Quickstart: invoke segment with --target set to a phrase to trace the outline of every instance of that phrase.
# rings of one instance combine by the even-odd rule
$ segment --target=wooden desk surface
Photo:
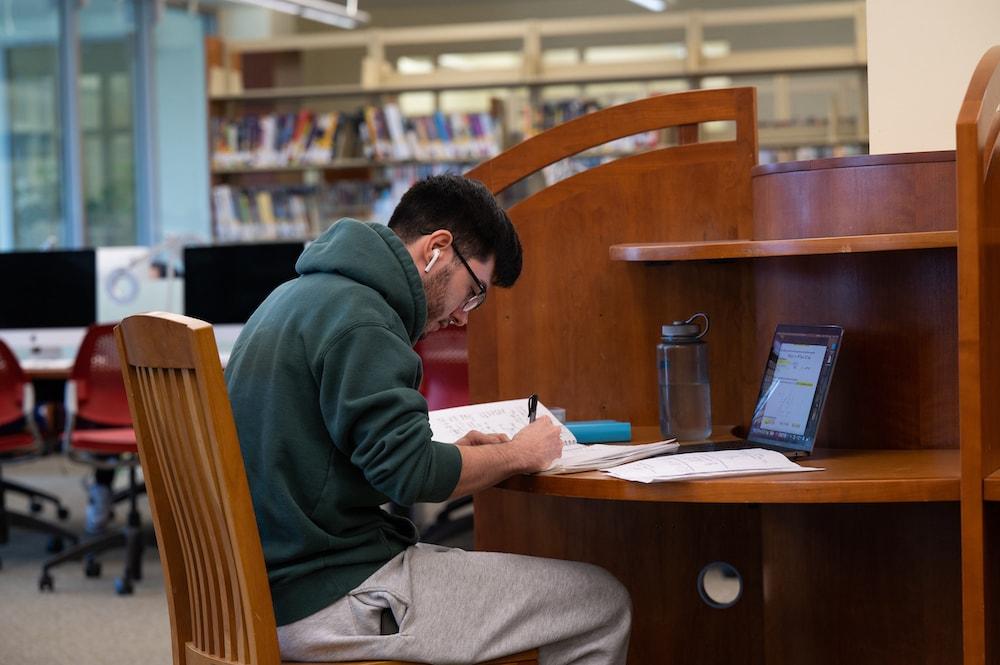
[[[589,472],[556,476],[514,476],[498,486],[503,489],[557,496],[628,501],[720,503],[842,503],[955,502],[959,501],[959,451],[955,449],[931,450],[848,450],[819,449],[799,464],[825,468],[823,472],[761,475],[645,484],[616,479],[601,472]]]

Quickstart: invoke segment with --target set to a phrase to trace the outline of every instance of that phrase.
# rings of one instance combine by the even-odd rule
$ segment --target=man
[[[412,347],[421,336],[451,324],[464,326],[471,311],[485,300],[491,284],[509,288],[521,273],[521,246],[509,218],[483,184],[456,176],[436,176],[418,183],[403,196],[387,227],[342,219],[307,248],[295,265],[300,277],[277,288],[247,322],[233,350],[226,375],[268,569],[283,659],[297,660],[395,659],[437,663],[473,663],[536,647],[546,665],[624,663],[630,624],[630,601],[623,587],[606,572],[591,565],[493,553],[477,553],[418,544],[414,524],[379,508],[389,501],[406,506],[421,501],[441,501],[487,488],[513,474],[543,470],[561,451],[558,426],[545,417],[526,427],[513,438],[470,431],[457,445],[432,442],[425,399],[418,393],[422,363]]]

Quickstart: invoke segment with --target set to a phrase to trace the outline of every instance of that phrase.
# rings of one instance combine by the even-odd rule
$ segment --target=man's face
[[[473,273],[481,284],[490,284],[495,261],[491,256],[486,262],[474,258],[466,259],[472,274],[464,267],[455,254],[452,246],[444,248],[438,269],[433,269],[424,281],[428,312],[428,317],[424,331],[425,335],[443,328],[450,324],[463,326],[467,323],[469,312],[463,311],[463,305],[480,291],[480,285],[473,277]]]

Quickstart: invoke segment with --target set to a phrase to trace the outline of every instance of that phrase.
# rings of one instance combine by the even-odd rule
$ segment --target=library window
[[[203,41],[208,21],[181,8],[165,7],[158,15],[145,0],[59,0],[52,2],[7,2],[0,16],[0,250],[155,244],[166,235],[182,233],[203,234],[210,224],[207,206],[207,171],[194,166],[208,149],[197,128],[205,126],[203,77],[189,74],[204,69]],[[165,208],[167,200],[205,202]],[[75,73],[75,85],[67,80],[67,72]],[[67,144],[67,131],[75,138]]]

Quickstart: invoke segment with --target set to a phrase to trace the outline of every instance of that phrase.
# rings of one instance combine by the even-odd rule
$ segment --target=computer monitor
[[[35,357],[54,358],[66,356],[72,357],[86,328],[96,320],[96,257],[94,249],[73,250],[14,252],[0,253],[0,329],[4,338],[21,358]]]
[[[304,242],[260,243],[185,247],[183,255],[184,271],[184,309],[186,315],[201,319],[213,324],[242,324],[277,286],[298,276],[293,267],[304,248]]]

